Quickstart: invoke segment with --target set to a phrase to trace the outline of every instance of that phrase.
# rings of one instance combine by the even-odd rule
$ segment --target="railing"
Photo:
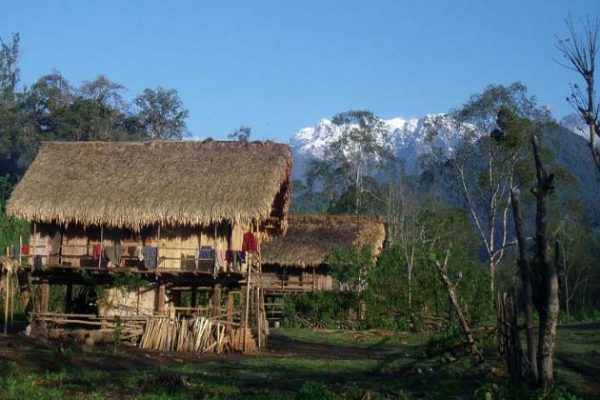
[[[302,276],[292,275],[292,276],[285,274],[266,273],[265,276],[269,276],[271,284],[266,286],[265,289],[269,292],[308,292],[322,290],[317,287],[317,283],[313,276],[310,276],[309,279],[304,279],[308,276]],[[304,278],[301,280],[297,280],[293,278]]]
[[[199,256],[199,248],[162,246],[153,246],[156,250],[156,261],[140,255],[140,244],[126,242],[119,245],[107,246],[100,244],[90,244],[84,245],[74,244],[62,245],[57,248],[49,248],[45,245],[19,246],[19,253],[18,257],[11,254],[12,246],[7,248],[7,256],[13,256],[18,260],[20,265],[27,264],[34,268],[53,267],[95,269],[121,268],[136,271],[186,271],[209,274],[220,273],[247,273],[249,260],[247,255],[245,263],[227,263],[223,266],[215,267],[216,263],[214,259],[206,259]],[[115,249],[114,256],[112,260],[107,257],[105,251]],[[93,249],[97,250],[95,255]]]

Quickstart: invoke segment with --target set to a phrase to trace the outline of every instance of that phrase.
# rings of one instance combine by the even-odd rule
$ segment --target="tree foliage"
[[[152,139],[169,140],[181,140],[187,133],[186,125],[185,121],[188,115],[188,110],[184,108],[182,100],[174,89],[166,89],[159,87],[155,89],[145,89],[142,94],[137,97],[134,102],[138,109],[137,117],[146,134]]]

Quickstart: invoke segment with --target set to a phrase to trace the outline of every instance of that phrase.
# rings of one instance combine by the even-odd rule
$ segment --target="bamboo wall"
[[[112,288],[107,288],[103,290],[103,295],[98,304],[98,313],[100,317],[106,317],[119,316],[123,317],[138,316],[153,316],[155,308],[156,289],[149,287],[133,291],[127,291],[122,289]]]
[[[93,261],[92,247],[102,242],[103,248],[120,246],[120,256],[137,255],[137,248],[143,246],[159,246],[160,269],[190,269],[198,267],[197,257],[200,246],[209,246],[215,250],[241,250],[243,235],[250,227],[242,225],[231,226],[226,223],[204,227],[155,226],[142,229],[139,233],[127,229],[105,228],[101,230],[99,226],[85,227],[76,224],[60,227],[56,224],[32,224],[30,242],[30,246],[43,254],[43,265],[69,265],[75,267],[93,267],[99,261]],[[29,263],[33,263],[32,256]]]

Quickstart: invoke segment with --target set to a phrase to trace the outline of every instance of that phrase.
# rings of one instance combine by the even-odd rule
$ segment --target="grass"
[[[473,399],[478,388],[487,385],[504,383],[500,366],[492,356],[487,366],[474,366],[466,356],[449,361],[446,354],[432,354],[423,335],[393,334],[382,332],[343,332],[282,329],[270,339],[271,350],[260,356],[205,356],[147,353],[132,349],[113,354],[111,347],[94,347],[92,352],[84,351],[79,345],[70,345],[62,356],[49,345],[33,343],[29,340],[15,339],[16,346],[8,347],[5,338],[0,349],[0,398],[5,399],[236,399],[244,398],[265,399],[409,398],[436,399]],[[583,398],[595,398],[587,379],[600,374],[600,334],[597,323],[560,327],[556,375]]]

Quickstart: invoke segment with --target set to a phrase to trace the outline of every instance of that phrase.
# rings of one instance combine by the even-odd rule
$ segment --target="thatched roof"
[[[47,142],[42,145],[36,158],[23,178],[16,187],[7,205],[7,214],[31,221],[96,224],[137,229],[152,224],[206,225],[224,220],[243,223],[271,216],[273,209],[281,222],[285,218],[289,201],[291,154],[287,145],[270,142],[253,142],[249,143],[214,141],[154,141],[150,142]]]
[[[317,266],[328,263],[330,257],[336,249],[344,249],[350,251],[359,249],[365,246],[370,246],[376,256],[380,253],[386,236],[385,225],[381,218],[373,217],[341,216],[289,216],[287,230],[284,236],[279,237],[270,242],[263,244],[261,250],[263,264],[270,264],[288,267],[298,267]]]

